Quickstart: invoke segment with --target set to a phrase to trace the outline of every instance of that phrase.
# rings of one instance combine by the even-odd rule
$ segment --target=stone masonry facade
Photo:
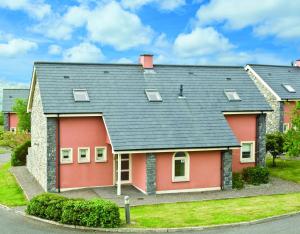
[[[266,133],[270,133],[282,130],[282,124],[280,124],[282,118],[282,109],[281,111],[283,105],[281,102],[277,101],[275,96],[263,85],[251,71],[248,71],[248,75],[249,75],[265,98],[266,100],[273,110],[273,112],[268,112],[266,118]]]
[[[231,189],[232,189],[232,151],[228,150],[229,151],[224,151],[221,153],[222,159],[222,189],[226,190]]]
[[[156,193],[156,157],[154,154],[150,153],[148,154],[146,154],[146,192],[148,195],[152,195]]]
[[[265,160],[266,150],[266,138],[265,140],[266,132],[266,114],[261,114],[257,116],[257,128],[256,139],[256,164],[259,166],[263,166],[263,168],[266,164]]]
[[[9,127],[9,113],[4,113],[4,129],[5,131],[9,131],[10,130]]]

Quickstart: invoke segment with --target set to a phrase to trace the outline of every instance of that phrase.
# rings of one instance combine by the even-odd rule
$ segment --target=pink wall
[[[111,146],[106,142],[107,136],[106,130],[103,121],[101,117],[80,117],[76,118],[60,118],[61,148],[73,148],[73,164],[61,164],[60,172],[61,174],[61,188],[93,187],[94,186],[106,186],[113,185],[113,158]],[[90,147],[90,163],[78,163],[77,157],[78,147]],[[107,162],[95,162],[95,146],[107,146]]]
[[[17,113],[9,113],[9,126],[10,128],[14,127],[17,128],[18,122],[18,118],[16,114]]]
[[[144,154],[133,154],[131,155],[132,165],[132,184],[136,187],[144,191],[145,193],[146,189],[146,155]]]
[[[239,141],[256,141],[256,115],[227,115],[225,116],[226,118],[228,123],[236,137]],[[233,157],[232,168],[233,172],[240,172],[243,168],[255,166],[255,163],[241,163],[240,160],[240,149],[236,149],[232,151]]]
[[[190,181],[186,182],[172,182],[172,161],[173,153],[157,153],[156,161],[157,165],[156,170],[157,175],[156,181],[157,187],[157,191],[170,190],[193,189],[202,188],[217,187],[221,187],[221,155],[220,151],[211,151],[209,152],[189,152],[190,158]]]
[[[291,123],[291,121],[292,113],[296,105],[296,102],[294,101],[288,101],[290,102],[285,102],[284,105],[284,123]]]

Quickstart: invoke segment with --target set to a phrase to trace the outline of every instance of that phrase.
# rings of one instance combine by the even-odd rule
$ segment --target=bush
[[[52,194],[47,193],[36,196],[29,203],[27,207],[26,212],[27,214],[55,221],[60,221],[61,219],[62,211],[64,202],[68,200],[68,199],[59,195],[55,194]]]
[[[120,219],[119,208],[115,203],[105,200],[96,199],[89,201],[83,200],[85,201],[72,200],[68,201],[64,204],[61,222],[65,224],[93,227],[112,228],[119,227],[121,222]]]
[[[242,174],[238,173],[233,173],[232,183],[232,187],[235,189],[240,189],[244,188],[244,183]]]
[[[29,134],[25,132],[18,132],[14,133],[9,131],[5,131],[5,132],[0,133],[0,146],[8,147],[12,149],[14,149],[20,145],[30,140],[30,134]]]
[[[256,185],[265,184],[269,182],[269,172],[267,168],[261,167],[248,167],[243,170],[243,177],[244,181],[250,184]]]
[[[31,143],[32,142],[28,141],[15,148],[12,154],[11,159],[11,165],[14,166],[22,166],[26,165],[26,157],[28,153],[28,148],[30,147]]]

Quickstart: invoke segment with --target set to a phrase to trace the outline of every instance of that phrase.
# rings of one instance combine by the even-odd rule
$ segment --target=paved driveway
[[[1,154],[0,157],[0,164],[2,164],[8,162],[10,159],[10,153],[4,153],[6,154]]]

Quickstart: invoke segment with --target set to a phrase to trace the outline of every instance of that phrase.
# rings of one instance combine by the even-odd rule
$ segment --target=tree
[[[19,131],[30,131],[30,113],[27,113],[27,103],[25,100],[21,99],[16,99],[13,107],[13,111],[16,112],[18,119],[18,125],[17,127]]]
[[[291,116],[291,126],[292,126],[287,132],[285,135],[285,140],[284,149],[287,153],[287,156],[295,157],[300,155],[300,106],[299,102],[296,102],[295,108],[293,110]]]
[[[0,112],[0,125],[1,127],[4,123],[4,117],[3,112]]]
[[[284,145],[285,139],[284,134],[280,132],[276,132],[276,133],[267,134],[266,137],[266,150],[272,155],[273,159],[273,167],[277,166],[276,165],[276,158],[281,155],[284,151]]]

